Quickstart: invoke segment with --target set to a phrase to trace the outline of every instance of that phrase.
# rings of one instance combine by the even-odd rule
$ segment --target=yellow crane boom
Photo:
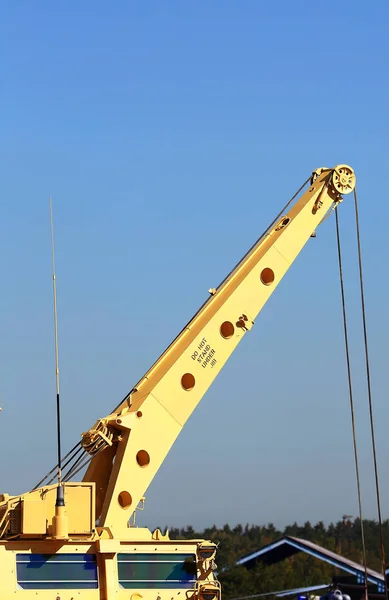
[[[129,510],[134,511],[186,422],[247,331],[251,329],[258,314],[306,243],[328,212],[340,202],[343,194],[351,192],[355,185],[355,174],[348,165],[340,165],[332,169],[320,169],[314,172],[310,186],[251,249],[219,287],[210,291],[211,296],[173,342],[138,383],[114,412],[97,422],[91,430],[83,434],[83,447],[94,456],[83,480],[96,482],[96,507],[100,525],[118,533],[126,527]]]

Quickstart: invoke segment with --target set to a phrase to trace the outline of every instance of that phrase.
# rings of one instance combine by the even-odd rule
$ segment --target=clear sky
[[[97,418],[108,414],[139,379],[207,297],[207,290],[220,282],[314,168],[346,162],[357,172],[376,429],[384,517],[389,517],[388,358],[389,330],[387,266],[388,262],[389,12],[388,2],[323,2],[239,0],[68,2],[5,0],[0,3],[1,99],[0,255],[1,259],[0,372],[0,481],[1,492],[24,493],[56,463],[54,368],[50,239],[48,197],[53,195],[57,262],[61,385],[64,448],[70,448]],[[140,524],[193,526],[272,522],[281,527],[293,521],[329,521],[358,514],[333,217],[323,224],[288,273],[250,332],[194,413],[148,491]],[[366,517],[376,517],[365,381],[352,197],[347,196],[340,210],[351,343],[364,510]]]

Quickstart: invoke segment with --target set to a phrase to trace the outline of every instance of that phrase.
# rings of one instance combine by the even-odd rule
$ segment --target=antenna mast
[[[53,218],[52,203],[52,199],[50,196],[50,218],[51,240],[52,266],[53,295],[54,317],[54,327],[55,347],[56,395],[57,421],[57,441],[58,463],[58,486],[61,486],[62,482],[61,447],[60,409],[59,375],[58,343],[57,305],[57,297],[56,282],[55,263],[54,240]]]
[[[56,381],[56,396],[57,418],[57,439],[58,461],[58,477],[56,495],[55,512],[52,523],[52,535],[53,539],[68,539],[68,521],[65,508],[64,487],[62,480],[61,449],[60,405],[59,382],[58,340],[57,313],[57,304],[56,281],[54,251],[54,238],[52,208],[52,199],[50,196],[50,217],[51,239],[52,261],[53,298],[54,302],[54,323],[55,345]]]

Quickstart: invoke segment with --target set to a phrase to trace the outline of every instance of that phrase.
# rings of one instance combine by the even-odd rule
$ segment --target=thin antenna
[[[54,308],[54,325],[55,347],[56,378],[56,396],[57,418],[57,439],[58,461],[58,485],[59,487],[62,483],[61,446],[61,438],[60,415],[60,402],[59,379],[59,370],[58,347],[58,336],[57,313],[57,298],[56,281],[55,264],[54,241],[53,216],[52,205],[52,199],[50,196],[50,217],[51,239],[52,261],[53,298]]]

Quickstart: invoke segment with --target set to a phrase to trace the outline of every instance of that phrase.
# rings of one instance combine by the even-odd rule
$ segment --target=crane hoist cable
[[[386,600],[388,600],[388,589],[386,584],[385,571],[386,564],[382,520],[379,485],[378,469],[375,436],[372,401],[370,369],[369,354],[367,336],[367,331],[364,288],[360,234],[358,199],[355,187],[354,190],[354,203],[356,227],[357,244],[360,288],[361,306],[364,339],[365,361],[368,398],[371,436],[374,467],[377,506],[380,536],[382,572],[385,584],[385,592]]]
[[[389,600],[385,574],[385,568],[386,564],[381,511],[379,484],[373,412],[369,356],[368,346],[365,301],[360,234],[358,203],[356,188],[354,188],[354,204],[356,228],[357,246],[360,290],[362,318],[364,341],[364,349],[369,411],[371,436],[373,457],[375,478],[376,494],[381,550],[381,566],[385,587],[385,594],[386,600]],[[356,440],[355,419],[353,395],[348,338],[347,316],[346,312],[342,261],[338,212],[335,208],[335,216],[337,244],[338,252],[339,274],[341,291],[344,333],[346,357],[349,394],[353,439],[359,512],[361,527],[361,535],[363,559],[365,574],[365,592],[366,600],[368,597],[368,588],[366,554],[363,520],[358,457]]]
[[[84,456],[88,453],[84,452],[77,460],[68,472],[65,474],[64,479],[66,482],[68,481],[78,473],[86,466],[88,465],[92,458],[90,455]]]
[[[353,441],[354,456],[356,476],[357,491],[359,511],[359,515],[361,530],[361,536],[363,560],[363,564],[365,573],[365,580],[364,584],[366,600],[368,600],[368,589],[367,566],[362,507],[362,503],[360,484],[359,465],[356,436],[354,403],[352,383],[350,359],[347,319],[344,286],[341,247],[338,212],[337,207],[335,210],[335,219],[337,246],[340,285],[342,305],[343,323],[346,360],[350,407]]]
[[[78,442],[63,458],[62,456],[63,467],[68,465],[72,461],[82,448],[81,446],[81,442]],[[46,485],[48,485],[57,477],[55,476],[48,482],[45,481],[57,470],[58,466],[59,465],[55,465],[32,489],[32,491],[36,489],[46,482]]]

